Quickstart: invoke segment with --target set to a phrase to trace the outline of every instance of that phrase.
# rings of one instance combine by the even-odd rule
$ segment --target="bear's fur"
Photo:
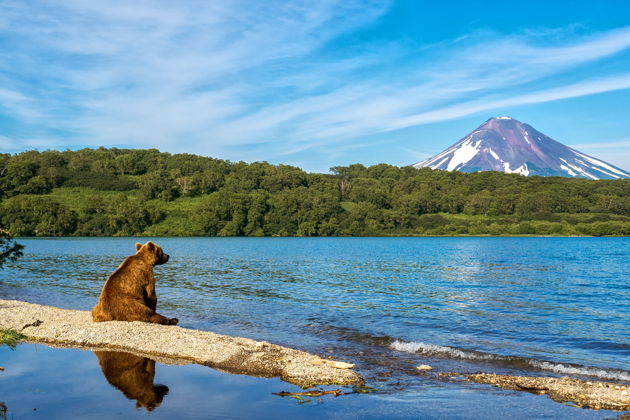
[[[92,310],[92,317],[95,322],[99,322],[116,320],[121,321],[139,321],[171,325],[177,324],[178,320],[174,318],[168,318],[156,313],[157,297],[155,291],[155,280],[153,274],[153,266],[168,262],[169,256],[158,246],[150,241],[143,245],[139,243],[136,244],[136,254],[127,257],[108,279],[103,288],[97,304]]]
[[[155,365],[155,361],[150,359],[127,353],[106,351],[94,351],[97,357],[103,373],[108,382],[122,392],[127,398],[136,400],[136,408],[145,407],[147,411],[151,411],[155,408],[160,405],[164,397],[169,392],[169,388],[164,385],[154,385]]]

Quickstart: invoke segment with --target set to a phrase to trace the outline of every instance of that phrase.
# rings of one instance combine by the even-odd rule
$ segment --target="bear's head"
[[[169,259],[169,255],[163,252],[162,248],[150,241],[145,244],[136,243],[136,254],[142,254],[150,263],[154,265],[158,265],[166,263]]]

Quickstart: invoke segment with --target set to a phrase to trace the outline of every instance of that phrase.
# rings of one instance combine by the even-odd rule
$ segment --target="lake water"
[[[358,412],[351,407],[368,407],[373,417],[415,417],[479,417],[480,412],[469,411],[471,405],[499,407],[512,418],[531,418],[533,413],[560,416],[602,418],[604,413],[577,409],[549,401],[546,397],[532,396],[444,379],[437,375],[440,371],[513,373],[531,375],[586,375],[592,379],[630,381],[630,238],[154,238],[171,257],[168,264],[156,267],[158,312],[180,319],[180,326],[264,340],[352,362],[376,393],[357,396],[317,401],[322,408],[290,412],[292,417],[317,417],[336,407],[351,418]],[[124,258],[134,252],[134,243],[147,238],[66,238],[60,239],[22,239],[26,255],[0,272],[0,296],[74,309],[91,309],[106,278]],[[420,374],[414,367],[426,363],[435,369],[429,374]],[[82,352],[91,362],[98,371],[98,360],[89,352]],[[168,413],[163,404],[151,413]],[[13,358],[29,352],[18,347]],[[537,406],[526,408],[523,402],[532,400]],[[185,368],[158,366],[163,371]],[[246,410],[233,417],[248,417]],[[292,401],[284,405],[296,409]]]

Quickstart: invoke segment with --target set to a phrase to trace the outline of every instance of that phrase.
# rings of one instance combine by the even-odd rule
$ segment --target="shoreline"
[[[13,329],[24,335],[27,342],[43,344],[51,347],[128,352],[138,356],[150,358],[164,364],[175,365],[199,364],[226,373],[268,378],[277,377],[286,382],[305,388],[321,385],[362,386],[366,383],[362,376],[348,367],[353,366],[342,362],[335,367],[332,361],[323,359],[316,355],[262,341],[216,334],[211,332],[140,322],[115,321],[94,323],[88,311],[69,310],[14,300],[0,300],[0,329]],[[493,373],[435,372],[436,376],[449,382],[456,378],[469,382],[493,386],[509,390],[544,395],[557,402],[594,410],[630,411],[630,384],[588,380],[566,377],[499,375]]]
[[[222,335],[210,332],[141,322],[114,321],[94,323],[88,311],[70,310],[18,301],[0,299],[0,329],[15,329],[26,337],[26,341],[61,347],[123,351],[154,358],[160,358],[170,364],[185,364],[194,363],[230,373],[269,378],[278,377],[287,382],[306,388],[321,385],[359,386],[364,384],[363,378],[351,369],[334,367],[332,362],[302,351],[245,338]],[[36,326],[30,325],[38,321],[43,321]]]
[[[546,395],[551,399],[559,403],[569,403],[577,407],[595,410],[630,411],[630,386],[616,383],[597,381],[590,381],[566,377],[557,378],[553,377],[541,377],[506,375],[500,375],[489,373],[464,374],[464,376],[470,382],[490,385],[508,390],[528,392],[539,395]]]

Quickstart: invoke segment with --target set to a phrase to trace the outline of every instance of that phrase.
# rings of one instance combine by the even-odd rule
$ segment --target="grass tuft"
[[[8,345],[11,349],[15,349],[18,343],[26,337],[19,332],[12,329],[5,330],[0,328],[0,345]]]

